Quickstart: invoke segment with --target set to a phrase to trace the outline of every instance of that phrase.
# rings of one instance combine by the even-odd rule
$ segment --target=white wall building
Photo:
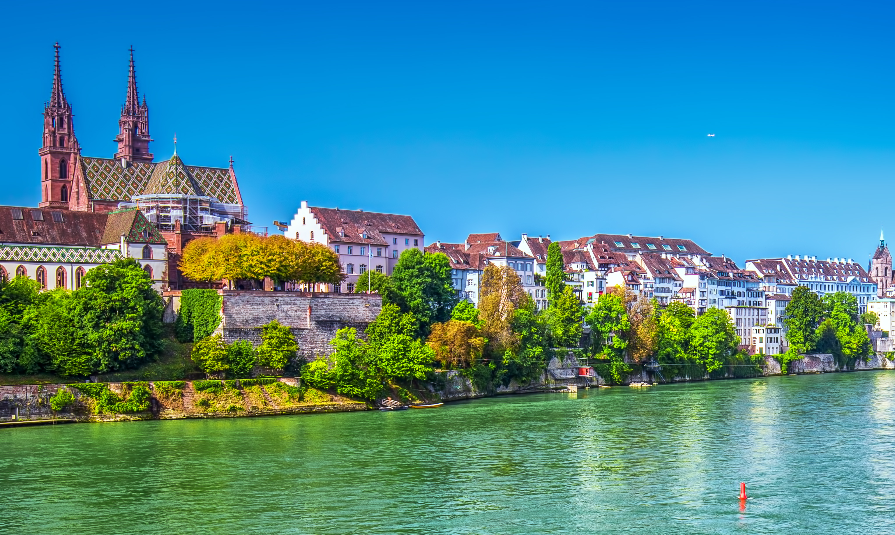
[[[353,292],[359,277],[369,269],[390,275],[401,254],[408,249],[424,250],[424,235],[411,216],[329,208],[311,207],[303,200],[300,207],[284,231],[287,238],[326,245],[339,255],[341,267],[347,279],[334,291]]]

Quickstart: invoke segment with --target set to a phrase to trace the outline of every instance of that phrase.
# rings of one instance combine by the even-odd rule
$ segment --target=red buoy
[[[739,498],[741,500],[746,500],[747,498],[745,482],[741,482],[741,488]]]

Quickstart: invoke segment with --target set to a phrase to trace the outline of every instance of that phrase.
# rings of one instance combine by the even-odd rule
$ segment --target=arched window
[[[43,266],[39,266],[36,271],[36,279],[38,282],[41,289],[47,289],[47,275],[46,270]]]
[[[64,137],[60,137],[60,146],[64,148],[65,146],[65,139]]]
[[[60,197],[62,202],[67,202],[68,200],[68,190],[66,185],[63,185],[61,189]]]
[[[67,288],[66,281],[66,272],[64,268],[60,266],[56,271],[56,283],[55,288]]]
[[[361,274],[366,273],[367,268],[366,264],[361,264],[359,269],[359,273]]]
[[[152,259],[153,257],[152,252],[152,248],[148,244],[143,247],[142,252],[142,258],[145,259]]]
[[[67,160],[63,159],[60,161],[59,178],[63,179],[67,178],[67,168],[66,161]]]
[[[3,282],[7,282],[8,280],[8,274],[4,267],[0,265],[0,278]]]
[[[148,275],[150,279],[153,279],[153,271],[150,265],[148,265],[148,264],[144,266],[143,269]]]
[[[354,266],[352,263],[348,263],[346,267],[347,274],[353,274],[354,272]]]
[[[79,267],[75,272],[75,290],[84,286],[84,277],[86,273],[85,269],[83,267]]]
[[[47,180],[48,178],[48,164],[46,160],[44,162],[44,180]]]
[[[16,276],[19,277],[27,277],[27,273],[26,269],[23,265],[19,265],[16,269]]]
[[[46,186],[45,185],[43,200],[46,201],[49,199],[48,187]]]
[[[302,225],[305,225],[306,223],[306,219],[304,216],[302,219]]]

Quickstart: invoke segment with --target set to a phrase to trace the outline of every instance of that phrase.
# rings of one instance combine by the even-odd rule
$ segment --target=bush
[[[296,355],[298,347],[289,327],[281,325],[278,321],[274,320],[262,327],[262,344],[258,347],[257,352],[258,362],[263,366],[275,369],[283,369]]]
[[[53,411],[62,411],[69,407],[75,400],[74,395],[66,388],[62,386],[50,399],[50,406]]]
[[[194,389],[197,391],[222,391],[222,382],[218,380],[200,380],[193,382]]]
[[[208,337],[216,330],[221,321],[220,314],[222,299],[217,290],[209,289],[186,289],[181,292],[181,299],[180,308],[175,325],[175,335],[180,342],[190,342]]]
[[[99,383],[70,384],[69,386],[77,389],[83,394],[92,400],[94,414],[120,413],[133,413],[146,411],[150,408],[151,391],[146,383],[123,383],[124,400],[109,389],[107,384]]]

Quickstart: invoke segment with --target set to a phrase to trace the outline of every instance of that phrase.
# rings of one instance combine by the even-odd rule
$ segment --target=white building
[[[782,293],[791,296],[796,285],[805,287],[822,297],[827,294],[838,292],[846,292],[855,295],[860,313],[866,312],[868,303],[877,296],[877,285],[860,264],[850,260],[836,258],[818,261],[814,256],[790,256],[783,258],[751,260],[747,261],[747,267],[763,279],[773,279],[788,281],[784,283],[777,282],[775,293]],[[770,286],[772,282],[762,283],[766,286]]]
[[[0,270],[0,277],[7,280],[15,276],[24,276],[37,280],[43,290],[81,288],[85,283],[84,277],[91,268],[126,257],[135,258],[152,280],[155,289],[160,292],[166,277],[167,261],[166,242],[160,233],[139,210],[133,209],[116,211],[111,213],[98,213],[52,209],[2,206],[0,210]]]
[[[891,298],[878,298],[868,303],[869,311],[877,314],[878,320],[875,326],[877,329],[888,332],[890,337],[895,337],[895,299]]]
[[[749,346],[754,346],[752,340],[755,335],[753,331],[754,327],[764,327],[768,325],[767,308],[763,307],[747,306],[729,306],[724,308],[731,318],[735,326],[737,334],[741,338],[740,346],[754,354],[755,350]]]
[[[369,269],[390,275],[401,254],[408,249],[424,250],[424,235],[411,216],[329,208],[311,207],[303,200],[299,209],[283,232],[287,238],[326,245],[339,255],[341,267],[347,279],[334,291],[353,292],[359,277]]]
[[[752,328],[751,353],[754,354],[777,355],[785,352],[784,345],[784,337],[780,328],[775,326],[767,325],[769,326],[756,326]]]

